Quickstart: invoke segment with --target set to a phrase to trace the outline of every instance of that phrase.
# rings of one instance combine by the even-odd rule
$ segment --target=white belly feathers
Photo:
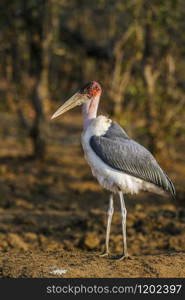
[[[132,194],[137,193],[141,190],[154,192],[160,194],[164,192],[155,185],[151,183],[146,182],[143,180],[126,174],[120,171],[114,169],[110,167],[101,160],[96,154],[91,147],[89,143],[90,139],[93,135],[100,136],[105,134],[111,125],[112,121],[106,117],[101,115],[92,120],[86,130],[83,131],[81,139],[86,159],[91,168],[93,174],[97,179],[101,186],[113,192],[118,192],[120,189],[124,193],[130,193]]]

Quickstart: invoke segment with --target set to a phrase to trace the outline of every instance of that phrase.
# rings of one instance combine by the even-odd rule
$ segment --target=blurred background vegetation
[[[44,159],[46,152],[49,117],[55,108],[83,84],[91,80],[99,81],[102,85],[104,91],[102,105],[107,113],[119,121],[134,137],[138,139],[154,153],[173,156],[181,149],[184,135],[185,84],[184,80],[185,76],[185,0],[157,0],[153,1],[141,0],[52,0],[2,0],[0,4],[0,110],[18,115],[20,129],[16,128],[23,139],[31,138],[33,147],[32,153],[35,158]]]

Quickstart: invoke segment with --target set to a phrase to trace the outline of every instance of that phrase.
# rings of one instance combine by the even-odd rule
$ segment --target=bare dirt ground
[[[106,222],[106,213],[108,202],[108,193],[101,188],[91,174],[90,170],[83,157],[83,153],[80,144],[80,133],[81,127],[80,114],[73,114],[69,120],[67,115],[61,120],[51,125],[51,135],[49,139],[49,150],[47,159],[45,164],[32,161],[26,154],[30,151],[29,141],[25,142],[17,133],[14,119],[7,116],[2,119],[0,150],[0,277],[137,277],[185,277],[185,215],[184,200],[185,192],[183,181],[185,170],[179,157],[176,162],[161,161],[161,163],[175,183],[177,190],[177,201],[149,194],[142,194],[138,196],[127,196],[126,201],[128,212],[127,232],[128,236],[128,249],[134,259],[119,261],[96,256],[103,250]],[[110,245],[113,253],[122,253],[121,223],[118,198],[116,200],[116,210],[113,220]],[[55,275],[51,272],[56,269],[67,270],[65,274]]]

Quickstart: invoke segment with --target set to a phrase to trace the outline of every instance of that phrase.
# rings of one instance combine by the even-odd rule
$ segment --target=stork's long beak
[[[76,93],[61,106],[58,109],[52,116],[51,119],[53,119],[57,117],[71,109],[77,106],[82,104],[87,101],[88,98],[87,97],[85,94],[82,94],[78,92]]]

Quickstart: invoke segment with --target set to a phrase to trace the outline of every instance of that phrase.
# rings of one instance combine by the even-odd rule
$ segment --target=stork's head
[[[100,84],[95,81],[92,81],[86,84],[77,92],[60,107],[59,108],[53,115],[51,118],[52,119],[53,119],[64,113],[69,110],[75,107],[83,104],[101,95],[102,90]]]
[[[101,87],[99,83],[95,81],[92,81],[88,83],[83,86],[79,91],[82,95],[86,95],[89,99],[93,98],[100,94],[101,94]]]

